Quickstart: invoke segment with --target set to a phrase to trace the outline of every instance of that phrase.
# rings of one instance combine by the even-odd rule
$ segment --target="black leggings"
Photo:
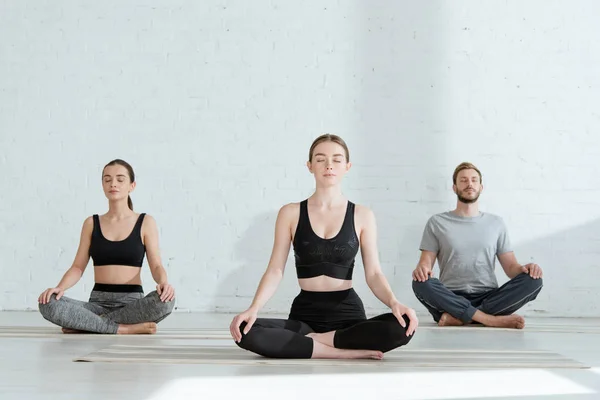
[[[367,320],[362,302],[356,292],[352,289],[342,291],[330,292],[311,292],[302,290],[293,302],[289,319],[276,319],[258,318],[248,333],[244,335],[245,322],[240,327],[243,339],[237,344],[242,348],[263,356],[273,358],[311,358],[313,351],[313,340],[305,335],[314,332],[318,333],[336,331],[334,337],[334,347],[344,349],[378,350],[386,352],[406,344],[411,340],[412,336],[406,336],[406,329],[401,326],[395,316],[391,312]],[[409,318],[403,317],[408,327]]]

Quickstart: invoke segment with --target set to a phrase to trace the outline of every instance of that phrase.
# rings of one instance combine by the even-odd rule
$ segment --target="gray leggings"
[[[135,324],[145,322],[160,322],[172,312],[174,305],[174,300],[167,302],[162,302],[156,291],[149,293],[145,298],[140,286],[134,285],[102,285],[103,291],[97,290],[98,284],[91,293],[89,302],[78,301],[64,296],[56,301],[56,295],[52,295],[50,302],[46,304],[39,304],[39,311],[45,319],[64,328],[96,333],[111,334],[117,333],[119,324]],[[125,286],[139,289],[135,291],[121,291]]]

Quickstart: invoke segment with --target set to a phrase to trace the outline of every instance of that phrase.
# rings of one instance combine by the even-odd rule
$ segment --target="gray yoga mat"
[[[386,353],[383,360],[336,360],[332,359],[320,360],[268,359],[232,346],[204,346],[170,345],[151,346],[141,345],[113,345],[75,359],[74,361],[96,362],[198,364],[263,365],[311,365],[338,366],[367,365],[405,368],[426,367],[496,368],[590,368],[585,365],[556,353],[544,351],[503,351],[464,349],[443,350],[437,349],[401,349]]]
[[[573,324],[569,325],[536,323],[527,324],[524,330],[520,330],[500,328],[490,328],[477,325],[473,325],[454,327],[440,327],[428,322],[420,323],[418,330],[464,331],[495,332],[499,331],[514,332],[536,332],[600,334],[600,326],[588,324]],[[159,324],[157,335],[139,335],[136,337],[145,338],[149,338],[156,337],[168,339],[217,339],[232,340],[228,330],[220,328],[161,328]],[[54,337],[60,335],[64,335],[59,327],[5,326],[0,326],[0,337]],[[83,338],[97,334],[70,334],[69,337],[74,337]]]

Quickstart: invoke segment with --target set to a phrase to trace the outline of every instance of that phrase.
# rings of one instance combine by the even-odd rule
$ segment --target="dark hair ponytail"
[[[127,169],[128,173],[131,183],[135,182],[135,175],[133,169],[131,165],[125,161],[121,159],[115,159],[106,164],[103,170],[107,167],[109,166],[118,165],[125,167]],[[128,206],[132,211],[133,209],[133,204],[130,196],[128,194],[128,200],[127,198]]]

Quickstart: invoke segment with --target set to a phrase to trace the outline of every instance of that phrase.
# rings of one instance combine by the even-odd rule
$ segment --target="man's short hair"
[[[463,162],[457,166],[454,171],[453,176],[453,184],[456,185],[456,183],[457,177],[460,171],[467,169],[472,169],[476,171],[479,175],[481,184],[482,182],[482,175],[479,169],[473,164],[469,162]]]

